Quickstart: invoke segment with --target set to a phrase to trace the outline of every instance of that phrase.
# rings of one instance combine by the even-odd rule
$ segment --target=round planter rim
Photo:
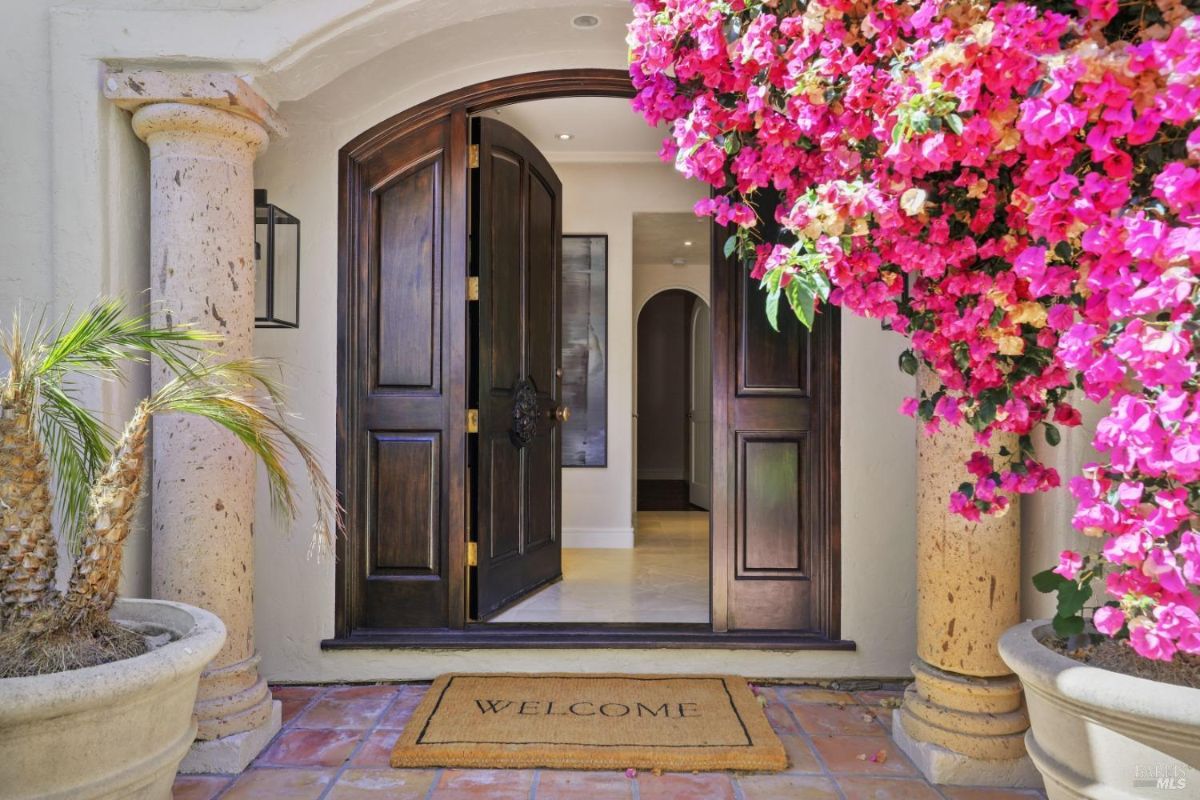
[[[71,714],[93,707],[102,707],[121,696],[151,690],[204,667],[218,653],[226,638],[225,626],[215,614],[200,608],[177,602],[153,599],[119,599],[110,615],[117,619],[160,622],[145,613],[157,608],[169,608],[190,618],[193,624],[176,640],[141,655],[97,666],[34,676],[0,679],[0,728],[45,716],[46,707],[52,706],[57,715]]]
[[[1050,620],[1032,620],[1017,625],[1004,632],[999,641],[999,651],[1002,658],[1018,676],[1027,689],[1061,696],[1073,702],[1104,710],[1115,715],[1160,720],[1192,729],[1200,729],[1200,722],[1194,710],[1200,706],[1200,689],[1151,680],[1081,663],[1050,649],[1036,638],[1035,632],[1050,625]],[[1180,703],[1181,696],[1188,701]]]

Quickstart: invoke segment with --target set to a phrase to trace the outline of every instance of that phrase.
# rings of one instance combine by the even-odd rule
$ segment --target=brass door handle
[[[570,418],[571,413],[569,407],[565,406],[558,406],[549,416],[557,420],[558,422],[563,423],[567,422]]]

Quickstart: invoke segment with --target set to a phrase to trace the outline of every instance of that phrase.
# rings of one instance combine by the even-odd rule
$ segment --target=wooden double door
[[[434,100],[361,135],[341,152],[339,315],[338,486],[347,511],[347,532],[338,549],[337,640],[351,642],[403,631],[436,644],[438,632],[455,632],[460,646],[489,626],[477,623],[561,574],[561,384],[560,356],[562,185],[544,157],[517,131],[470,113],[521,94],[527,75]],[[837,473],[837,319],[823,314],[811,335],[786,318],[778,335],[766,324],[761,293],[741,266],[717,257],[712,268],[712,632],[793,632],[827,640],[838,638]],[[559,89],[549,89],[544,75],[538,91],[586,95],[578,73],[559,73]],[[597,93],[621,94],[619,73],[589,71]],[[713,253],[721,253],[725,232],[714,229]]]

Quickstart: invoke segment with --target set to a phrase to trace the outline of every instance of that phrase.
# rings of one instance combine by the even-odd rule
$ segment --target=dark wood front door
[[[477,353],[478,435],[473,447],[477,564],[472,582],[474,618],[483,620],[561,575],[561,440],[558,414],[561,403],[559,325],[561,302],[561,183],[543,155],[519,132],[493,119],[473,119],[473,140],[478,148],[478,167],[472,171],[472,254],[479,281]]]
[[[558,180],[527,141],[501,127],[479,125],[479,169],[470,168],[471,114],[513,102],[558,96],[633,96],[627,73],[613,70],[570,70],[517,76],[474,85],[415,106],[357,136],[340,153],[339,231],[337,485],[346,510],[347,531],[338,541],[336,638],[326,646],[521,646],[561,643],[579,645],[843,646],[839,638],[838,319],[832,311],[822,315],[810,336],[784,314],[782,335],[769,330],[763,312],[763,294],[738,264],[716,258],[712,286],[712,631],[686,628],[551,631],[471,624],[560,575],[560,429],[551,418],[561,400],[559,353],[561,199]],[[479,302],[469,300],[468,276],[480,277]],[[468,433],[468,409],[478,409],[478,435]],[[478,567],[469,568],[469,540],[476,542]],[[712,250],[720,254],[727,233],[717,231]]]

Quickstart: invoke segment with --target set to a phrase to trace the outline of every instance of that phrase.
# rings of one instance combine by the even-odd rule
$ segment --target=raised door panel
[[[809,394],[810,336],[783,301],[777,317],[779,330],[775,331],[771,326],[765,311],[765,294],[751,277],[748,270],[741,270],[737,299],[738,337],[738,393],[742,396],[770,396],[801,397]]]
[[[441,224],[441,156],[439,152],[410,168],[377,194],[379,231],[377,240],[379,249],[373,279],[377,304],[372,337],[376,354],[378,389],[412,389],[437,391],[440,376]]]
[[[371,574],[393,573],[400,571],[417,574],[436,574],[441,556],[438,533],[440,526],[440,479],[439,470],[440,436],[437,432],[399,434],[372,433],[371,460],[371,488],[372,506],[369,524],[369,535],[372,549]]]
[[[521,230],[524,218],[520,201],[522,196],[523,164],[517,155],[496,147],[491,154],[488,210],[491,222],[490,229],[482,234],[488,238],[485,250],[489,259],[488,304],[491,339],[490,351],[486,356],[490,364],[490,383],[492,392],[508,392],[525,374],[524,354],[525,335],[524,322],[526,303],[525,293],[526,279],[522,237],[510,235],[510,231]]]
[[[736,532],[736,577],[803,577],[807,546],[805,448],[807,436],[784,437],[738,434],[737,440],[739,454],[736,477],[736,487],[738,528]]]

